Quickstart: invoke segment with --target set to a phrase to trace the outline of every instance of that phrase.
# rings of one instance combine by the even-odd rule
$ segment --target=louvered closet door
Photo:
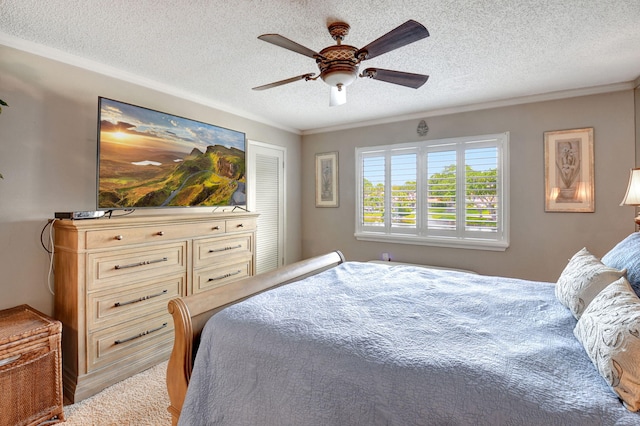
[[[249,198],[251,211],[259,212],[256,241],[256,273],[260,273],[275,269],[284,264],[284,152],[282,148],[254,142],[250,142],[249,157],[249,172],[251,177]]]

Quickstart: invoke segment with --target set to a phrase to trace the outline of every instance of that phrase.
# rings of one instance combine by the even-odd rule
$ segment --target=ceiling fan
[[[428,79],[428,75],[410,73],[377,68],[368,68],[358,74],[359,63],[364,60],[371,59],[429,36],[428,30],[421,24],[413,20],[409,20],[396,28],[360,49],[341,43],[349,32],[350,26],[343,22],[336,22],[328,25],[328,31],[337,44],[324,48],[318,53],[278,34],[265,34],[258,37],[259,39],[314,59],[321,74],[309,73],[253,88],[253,90],[263,90],[302,80],[308,81],[320,78],[331,87],[330,106],[346,104],[346,87],[355,81],[357,77],[366,77],[416,89],[422,86]]]

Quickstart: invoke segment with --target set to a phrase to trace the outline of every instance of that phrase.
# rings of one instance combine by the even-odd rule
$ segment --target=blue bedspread
[[[228,308],[213,317],[205,327],[179,425],[263,425],[268,426],[393,425],[640,425],[640,414],[627,411],[601,377],[572,333],[576,320],[555,298],[553,284],[409,266],[348,262],[313,277],[262,294]]]

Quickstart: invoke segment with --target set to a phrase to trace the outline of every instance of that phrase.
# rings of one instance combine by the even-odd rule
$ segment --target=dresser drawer
[[[252,231],[256,229],[256,218],[241,218],[237,219],[226,219],[226,233],[233,232]]]
[[[212,235],[224,234],[226,225],[224,220],[211,220],[213,221],[179,224],[159,224],[126,228],[117,228],[102,230],[86,231],[86,249],[118,247],[134,244],[158,242]]]
[[[240,256],[251,256],[252,250],[252,242],[253,234],[246,234],[242,235],[237,235],[227,238],[204,239],[194,241],[194,268],[198,268],[218,262],[222,260],[229,261],[235,257]]]
[[[128,322],[116,327],[111,327],[89,334],[87,368],[88,372],[104,367],[130,357],[139,357],[146,350],[151,349],[157,351],[165,349],[170,350],[173,339],[173,323],[169,312],[153,317],[148,317]]]
[[[193,292],[196,293],[213,288],[218,287],[248,276],[251,275],[251,257],[246,260],[231,264],[221,264],[215,267],[199,270],[194,273]]]
[[[88,330],[92,332],[104,327],[115,325],[131,320],[165,312],[169,300],[183,295],[186,281],[186,274],[169,277],[162,277],[155,280],[141,282],[116,292],[110,289],[89,293],[87,298],[88,308],[87,312]]]
[[[88,278],[87,285],[87,291],[122,285],[133,280],[147,279],[154,276],[166,276],[184,272],[186,268],[186,241],[181,243],[167,244],[144,248],[95,253],[88,254],[87,271]]]

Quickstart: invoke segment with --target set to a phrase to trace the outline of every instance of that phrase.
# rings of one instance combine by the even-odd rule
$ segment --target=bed
[[[639,345],[640,301],[634,291],[640,288],[640,256],[628,258],[628,246],[640,244],[638,234],[633,234],[599,261],[584,248],[572,256],[557,283],[536,282],[409,265],[391,265],[346,261],[339,251],[323,255],[198,295],[172,300],[169,304],[176,328],[176,338],[166,374],[174,424],[187,425],[465,425],[526,424],[567,425],[640,425]]]

